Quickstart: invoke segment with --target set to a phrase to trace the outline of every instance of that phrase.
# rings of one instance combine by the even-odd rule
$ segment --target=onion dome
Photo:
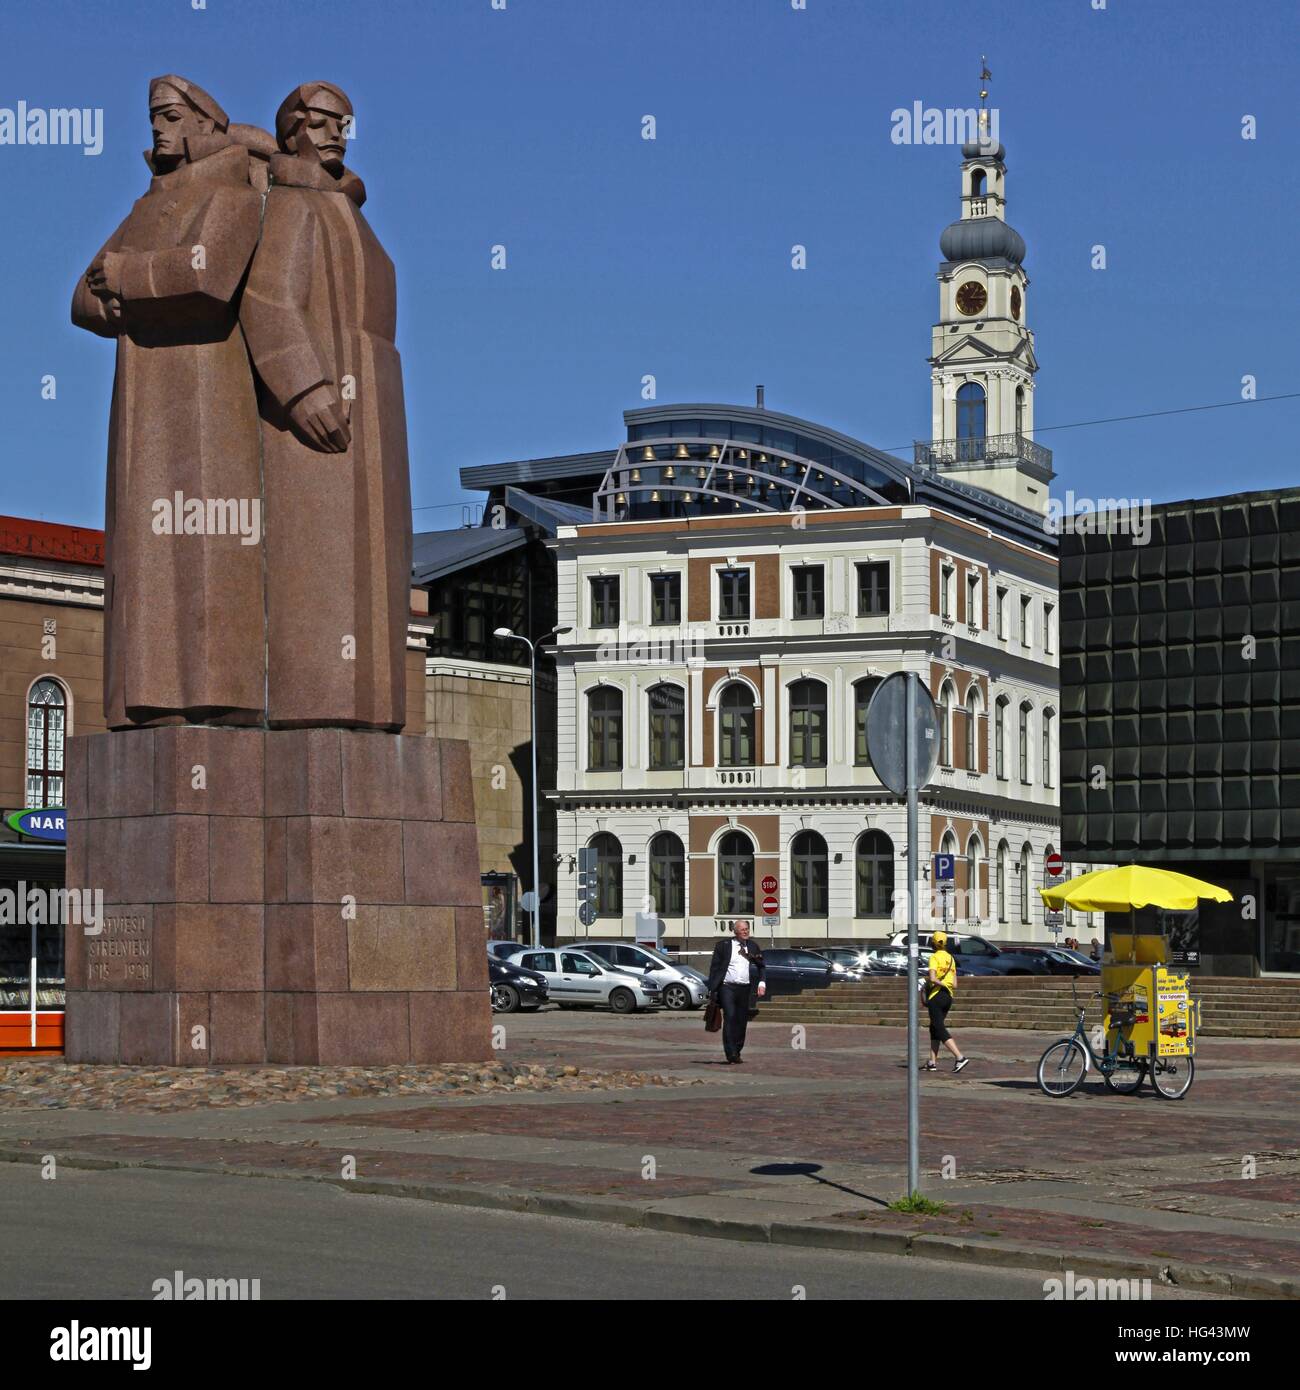
[[[940,250],[947,261],[956,261],[1001,259],[1020,266],[1026,254],[1026,245],[1020,234],[998,217],[983,217],[956,221],[945,228],[940,237]]]

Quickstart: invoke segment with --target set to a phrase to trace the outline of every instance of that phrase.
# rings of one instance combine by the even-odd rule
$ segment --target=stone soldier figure
[[[149,84],[153,147],[145,156],[153,175],[151,185],[90,265],[73,295],[73,323],[118,343],[109,438],[106,511],[105,717],[110,728],[185,722],[258,723],[263,717],[265,683],[259,440],[255,390],[237,315],[237,297],[258,240],[260,197],[249,184],[249,152],[230,138],[225,110],[198,85],[171,74]]]
[[[365,186],[342,162],[353,109],[344,92],[328,82],[308,82],[291,93],[278,110],[275,129],[281,153],[272,156],[262,235],[241,303],[241,321],[259,383],[267,519],[268,721],[273,728],[326,725],[399,730],[405,722],[405,637],[409,611],[410,501],[402,376],[395,339],[395,268],[361,213]]]

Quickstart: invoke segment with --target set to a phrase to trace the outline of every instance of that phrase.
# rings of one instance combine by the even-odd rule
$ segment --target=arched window
[[[1054,718],[1052,710],[1044,710],[1042,717],[1042,783],[1044,787],[1053,787],[1053,760],[1052,751]]]
[[[665,683],[651,687],[647,696],[649,716],[649,769],[654,770],[679,770],[685,767],[685,693],[681,686]]]
[[[1020,781],[1026,785],[1030,785],[1030,737],[1029,730],[1032,707],[1031,702],[1025,701],[1020,704],[1019,717],[1019,747]]]
[[[980,198],[985,195],[985,171],[981,168],[977,168],[971,171],[971,197]]]
[[[789,688],[790,724],[790,766],[825,767],[827,762],[826,741],[827,706],[825,685],[818,680],[807,679],[794,682]]]
[[[1031,880],[1031,845],[1027,841],[1022,847],[1019,863],[1019,883],[1021,907],[1021,923],[1028,925],[1031,921],[1031,900],[1030,896]]]
[[[792,915],[796,917],[826,917],[828,913],[828,857],[826,843],[819,833],[804,830],[793,838],[790,851],[792,892]]]
[[[968,447],[958,452],[958,461],[969,461],[982,457],[982,443],[985,433],[986,398],[984,388],[977,383],[967,382],[958,388],[956,395],[957,419],[957,440],[968,442]]]
[[[598,771],[622,770],[622,740],[623,700],[621,691],[612,686],[602,685],[588,692],[588,736],[589,770]]]
[[[670,832],[661,832],[652,839],[649,846],[650,864],[650,892],[653,910],[661,917],[682,917],[685,913],[685,856],[682,842],[678,836]]]
[[[881,682],[880,677],[866,677],[854,684],[854,761],[857,766],[871,766],[867,734],[867,713],[871,698]]]
[[[969,920],[977,920],[981,915],[980,870],[980,842],[974,834],[968,838],[966,850],[966,880],[967,902],[966,915]]]
[[[591,846],[596,852],[596,912],[598,917],[622,917],[623,860],[621,844],[613,834],[603,833],[592,838]]]
[[[940,690],[939,707],[940,739],[939,762],[940,766],[950,768],[952,764],[952,710],[955,693],[951,682],[944,682]]]
[[[1006,739],[1006,722],[1009,703],[1007,697],[1003,696],[997,699],[995,707],[995,772],[998,779],[1006,779],[1005,743]]]
[[[64,805],[64,752],[67,706],[65,693],[58,681],[43,678],[34,684],[28,697],[26,806],[34,808]]]
[[[885,915],[891,913],[894,888],[894,859],[892,842],[883,831],[869,830],[859,836],[856,847],[856,916],[861,917]]]
[[[966,703],[966,768],[972,772],[979,772],[978,753],[978,727],[979,697],[978,688],[973,685],[968,692]]]
[[[721,840],[718,850],[718,908],[720,915],[749,916],[754,910],[754,857],[752,844],[746,836],[738,831],[729,831]]]
[[[1008,919],[1007,912],[1007,877],[1009,850],[1006,840],[999,843],[997,854],[997,883],[996,887],[998,904],[998,919],[1000,923],[1006,923]]]
[[[1026,400],[1024,386],[1017,386],[1015,401],[1015,421],[1016,433],[1023,436],[1025,431],[1025,408]]]
[[[743,682],[731,682],[723,692],[719,704],[720,731],[719,752],[719,765],[723,767],[752,767],[756,761],[756,717],[753,693]]]

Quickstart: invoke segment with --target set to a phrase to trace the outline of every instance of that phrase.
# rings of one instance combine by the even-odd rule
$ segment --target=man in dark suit
[[[720,940],[715,944],[707,984],[708,993],[719,1002],[723,1015],[723,1044],[728,1063],[740,1063],[750,1015],[757,1012],[757,1000],[766,994],[764,961],[758,943],[750,938],[749,922],[741,920],[733,923],[733,938]]]

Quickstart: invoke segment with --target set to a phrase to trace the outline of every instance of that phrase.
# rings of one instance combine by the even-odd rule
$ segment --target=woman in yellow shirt
[[[940,1045],[946,1047],[955,1058],[954,1072],[960,1072],[968,1062],[947,1029],[945,1019],[954,997],[957,979],[957,966],[954,958],[947,950],[947,933],[936,931],[930,941],[932,952],[928,965],[928,974],[925,986],[925,997],[929,1018],[931,1047],[929,1060],[925,1070],[936,1071]]]

